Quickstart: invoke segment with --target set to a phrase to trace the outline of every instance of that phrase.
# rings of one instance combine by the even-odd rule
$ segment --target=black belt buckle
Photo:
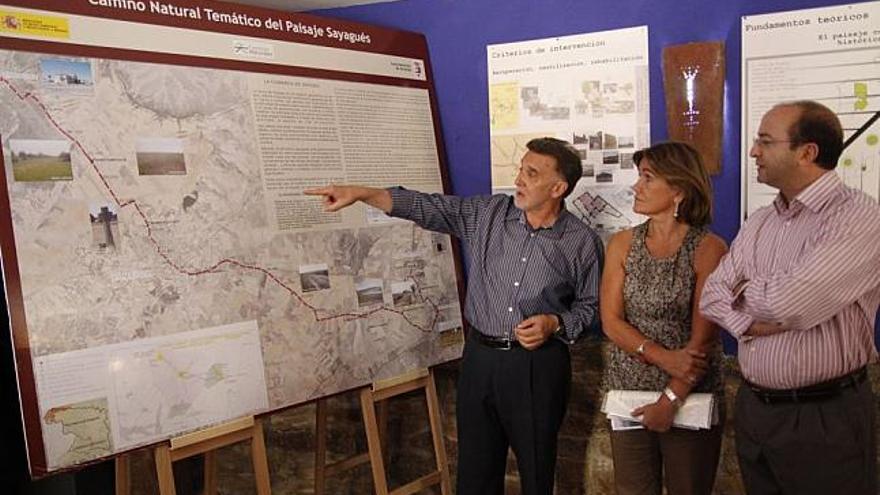
[[[765,404],[769,405],[775,403],[774,399],[772,395],[757,387],[750,384],[749,383],[749,387],[755,397]]]
[[[513,339],[493,337],[487,336],[481,333],[477,333],[476,335],[478,342],[485,346],[493,349],[507,351],[520,346],[519,341]]]
[[[853,387],[851,388],[855,388],[859,386],[862,382],[866,380],[868,375],[867,371],[867,367],[863,367],[855,372],[845,376],[839,385],[843,389]]]

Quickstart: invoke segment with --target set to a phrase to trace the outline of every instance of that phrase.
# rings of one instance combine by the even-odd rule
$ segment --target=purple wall
[[[649,53],[651,84],[651,135],[653,141],[664,140],[667,136],[661,65],[663,46],[690,42],[722,40],[726,46],[726,80],[722,172],[713,179],[716,207],[712,229],[730,242],[739,228],[740,181],[740,16],[852,3],[839,0],[784,0],[707,2],[699,0],[629,0],[607,1],[565,0],[403,0],[397,2],[319,11],[318,15],[341,18],[424,33],[428,39],[453,190],[458,195],[484,194],[490,192],[490,170],[486,46],[491,44],[608,30],[641,25],[649,25]],[[880,338],[879,320],[876,335]]]

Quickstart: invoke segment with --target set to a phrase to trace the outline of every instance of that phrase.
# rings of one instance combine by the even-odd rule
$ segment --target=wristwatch
[[[566,341],[568,340],[567,337],[564,321],[560,315],[556,313],[552,314],[557,317],[558,322],[558,326],[554,331],[552,335],[560,338]]]
[[[667,387],[663,391],[663,393],[676,409],[680,408],[683,404],[683,402],[671,388]]]

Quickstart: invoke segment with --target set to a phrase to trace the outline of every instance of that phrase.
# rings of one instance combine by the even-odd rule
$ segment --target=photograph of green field
[[[186,175],[186,170],[185,158],[183,150],[183,141],[179,139],[167,138],[146,138],[137,140],[136,153],[136,158],[139,176],[160,175]]]
[[[9,144],[12,162],[13,179],[17,182],[33,182],[69,180],[73,179],[69,141],[58,140],[10,139]]]

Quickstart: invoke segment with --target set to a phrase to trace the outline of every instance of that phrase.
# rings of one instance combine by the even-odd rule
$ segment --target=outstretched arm
[[[330,185],[324,187],[309,189],[303,191],[304,195],[323,196],[323,203],[326,211],[331,212],[338,211],[358,201],[360,201],[381,210],[387,214],[391,212],[392,206],[392,199],[389,191],[385,189],[373,188],[358,186],[336,185]]]
[[[305,190],[305,194],[323,197],[325,210],[332,212],[342,209],[358,201],[362,202],[381,210],[391,216],[412,221],[424,229],[453,235],[468,242],[476,232],[479,221],[493,200],[493,196],[478,196],[467,198],[408,190],[400,187],[388,189],[380,189],[357,186],[330,185],[325,187]]]

